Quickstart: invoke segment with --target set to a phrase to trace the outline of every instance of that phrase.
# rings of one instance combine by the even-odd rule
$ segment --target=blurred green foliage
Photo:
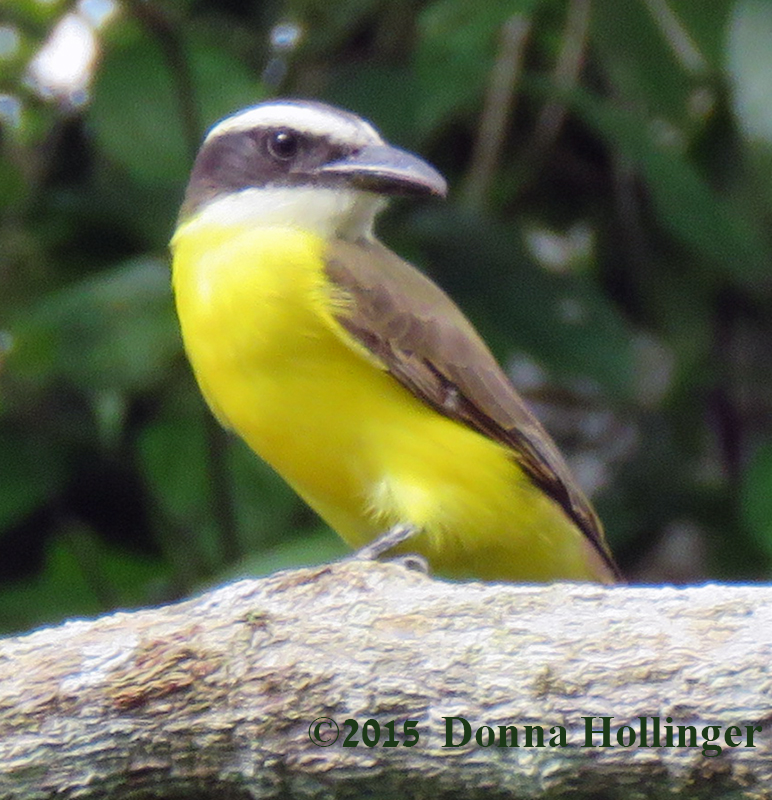
[[[182,353],[169,286],[167,245],[193,156],[205,129],[225,114],[273,95],[318,97],[368,116],[392,141],[421,152],[447,174],[453,190],[447,204],[398,204],[382,219],[381,238],[432,274],[469,313],[567,452],[581,479],[592,488],[612,544],[628,574],[643,581],[766,578],[772,559],[772,288],[769,269],[772,259],[772,4],[762,0],[489,0],[348,0],[332,3],[315,0],[124,0],[97,26],[99,3],[5,0],[0,10],[0,630],[17,630],[70,616],[168,600],[230,577],[334,558],[345,548],[255,456],[218,428],[203,405]],[[99,54],[80,88],[45,82],[34,60],[51,48],[54,31],[73,13],[93,27]]]

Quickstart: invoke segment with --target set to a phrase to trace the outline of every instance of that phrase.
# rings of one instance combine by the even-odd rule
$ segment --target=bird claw
[[[353,560],[376,560],[385,554],[414,536],[418,533],[418,529],[411,525],[405,525],[399,524],[394,526],[360,549],[349,557]]]
[[[422,555],[411,553],[389,560],[389,563],[398,565],[408,570],[421,573],[425,575],[429,575],[430,571],[428,562]]]

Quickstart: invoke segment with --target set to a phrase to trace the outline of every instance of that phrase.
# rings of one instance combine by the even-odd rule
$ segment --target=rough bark
[[[579,585],[523,586],[443,583],[389,564],[348,562],[235,583],[178,605],[75,622],[0,642],[0,798],[106,797],[329,798],[350,797],[641,797],[772,797],[772,595],[767,587],[715,586],[681,589]],[[519,746],[483,746],[474,739],[462,747],[445,747],[445,717],[464,717],[474,729],[487,724],[498,741],[500,724],[516,726]],[[622,747],[615,731],[627,723],[639,731],[644,716],[651,744],[655,717],[660,718],[660,747]],[[322,748],[310,742],[309,729],[320,716],[336,719],[342,733],[336,743]],[[668,715],[674,725],[695,725],[698,746],[671,746],[664,740]],[[603,747],[600,733],[585,747],[585,717],[611,716],[612,746]],[[704,727],[721,726],[718,757],[703,755]],[[396,742],[413,738],[404,721],[415,720],[416,744],[384,747],[392,719]],[[372,748],[363,743],[365,721],[380,723],[380,743]],[[346,720],[357,720],[356,747],[341,746],[352,727]],[[559,727],[565,730],[565,746],[549,746]],[[748,747],[746,726],[762,726]],[[538,730],[527,725],[544,728],[545,746],[537,747]],[[454,742],[462,739],[462,724],[454,723]],[[317,733],[328,738],[332,730],[321,723]],[[377,740],[372,722],[366,736]]]

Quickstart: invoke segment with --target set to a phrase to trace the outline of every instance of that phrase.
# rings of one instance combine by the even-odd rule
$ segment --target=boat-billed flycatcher
[[[222,423],[237,433],[307,501],[352,547],[375,542],[374,552],[409,537],[395,552],[419,553],[438,574],[494,580],[615,580],[617,574],[599,522],[550,437],[531,414],[471,324],[440,288],[374,238],[373,221],[391,195],[445,196],[447,186],[441,175],[418,157],[388,144],[370,124],[350,113],[317,102],[274,99],[221,120],[208,134],[195,161],[173,243],[173,283],[185,347],[206,401]]]

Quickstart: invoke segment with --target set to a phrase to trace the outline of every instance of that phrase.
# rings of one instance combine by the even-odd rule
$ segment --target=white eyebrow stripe
[[[273,127],[286,126],[311,135],[323,136],[335,141],[353,144],[379,144],[384,141],[373,126],[361,119],[354,120],[349,117],[336,113],[334,109],[286,102],[274,102],[261,104],[247,109],[223,120],[211,129],[205,139],[207,141],[227,133],[249,130],[258,127]]]

